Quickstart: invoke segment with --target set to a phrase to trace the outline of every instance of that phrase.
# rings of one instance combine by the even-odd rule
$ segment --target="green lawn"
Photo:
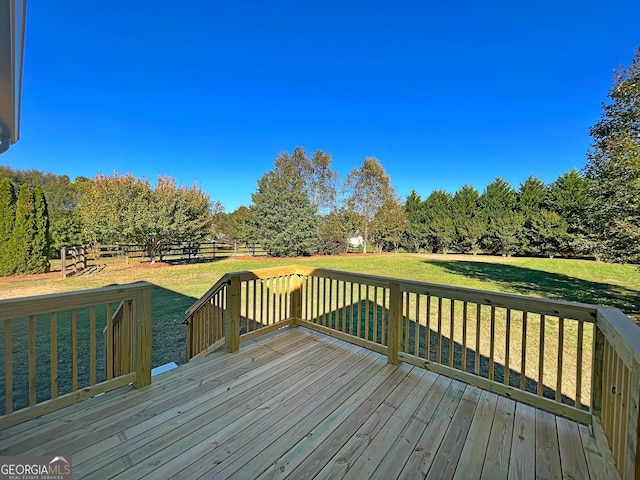
[[[155,285],[153,296],[153,366],[172,361],[182,363],[185,359],[185,328],[182,324],[185,310],[225,273],[279,265],[302,264],[335,269],[481,289],[614,306],[621,309],[636,321],[640,322],[640,273],[635,266],[608,264],[579,260],[524,258],[511,258],[484,256],[385,254],[285,259],[228,259],[203,264],[150,267],[144,264],[125,265],[113,262],[103,262],[89,273],[68,278],[34,278],[4,279],[0,284],[0,298],[18,297],[128,283],[144,280]],[[48,327],[38,328],[44,335]],[[61,332],[65,331],[61,320]],[[43,326],[49,320],[43,319]]]

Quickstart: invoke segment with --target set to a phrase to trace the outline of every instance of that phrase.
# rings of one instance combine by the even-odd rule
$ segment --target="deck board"
[[[151,386],[138,390],[124,388],[0,431],[0,455],[64,455],[72,458],[74,478],[211,478],[266,479],[405,478],[586,478],[615,478],[610,454],[599,438],[592,438],[585,426],[409,364],[388,365],[385,356],[304,328],[282,330],[243,344],[238,354],[219,352],[155,377]]]

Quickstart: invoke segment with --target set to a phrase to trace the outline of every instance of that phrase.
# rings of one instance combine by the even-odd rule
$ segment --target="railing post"
[[[192,349],[192,333],[194,320],[193,316],[188,318],[186,326],[187,326],[186,337],[186,359],[187,363],[193,356]]]
[[[230,283],[227,289],[227,293],[226,312],[224,320],[225,346],[227,352],[231,353],[239,350],[240,323],[241,301],[241,284],[239,275],[232,275],[230,279]]]
[[[591,398],[591,414],[601,419],[602,407],[602,401],[604,349],[605,338],[602,332],[599,328],[597,322],[593,326],[593,352]]]
[[[625,472],[625,477],[636,479],[640,477],[640,452],[638,447],[640,444],[639,440],[640,434],[640,364],[634,359],[630,368],[628,412],[627,425],[627,450]]]
[[[134,301],[134,338],[135,354],[134,352],[136,377],[135,388],[140,388],[151,384],[151,365],[152,337],[152,287],[148,287],[140,288],[136,294]]]
[[[291,285],[290,300],[290,310],[289,317],[295,319],[302,319],[302,286],[303,280],[301,275],[296,275],[292,277]],[[295,322],[291,326],[296,326]]]
[[[399,284],[394,282],[390,284],[389,318],[388,349],[387,351],[389,364],[398,365],[400,362],[398,356],[400,350],[402,338],[402,298]]]

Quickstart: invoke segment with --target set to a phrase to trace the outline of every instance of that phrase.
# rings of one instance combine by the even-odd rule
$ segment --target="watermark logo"
[[[57,456],[51,457],[25,456],[16,456],[12,457],[0,457],[0,480],[63,480],[72,479],[71,457]]]

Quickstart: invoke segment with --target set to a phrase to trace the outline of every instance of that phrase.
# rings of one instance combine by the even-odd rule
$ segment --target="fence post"
[[[151,384],[151,372],[152,332],[152,286],[147,286],[139,289],[136,293],[134,300],[134,317],[133,328],[135,352],[134,353],[136,377],[135,388],[140,388]]]
[[[61,249],[60,253],[61,259],[61,269],[62,277],[63,279],[67,277],[66,268],[66,246],[62,246]]]
[[[86,268],[86,259],[84,246],[80,246],[79,249],[80,256],[81,270],[87,269]]]
[[[241,284],[239,275],[232,275],[230,279],[230,284],[227,289],[226,312],[224,320],[225,345],[226,351],[231,353],[239,350],[240,323],[241,303]]]
[[[399,283],[390,283],[389,323],[388,344],[388,364],[398,365],[400,362],[398,356],[400,350],[402,339],[402,300]]]

